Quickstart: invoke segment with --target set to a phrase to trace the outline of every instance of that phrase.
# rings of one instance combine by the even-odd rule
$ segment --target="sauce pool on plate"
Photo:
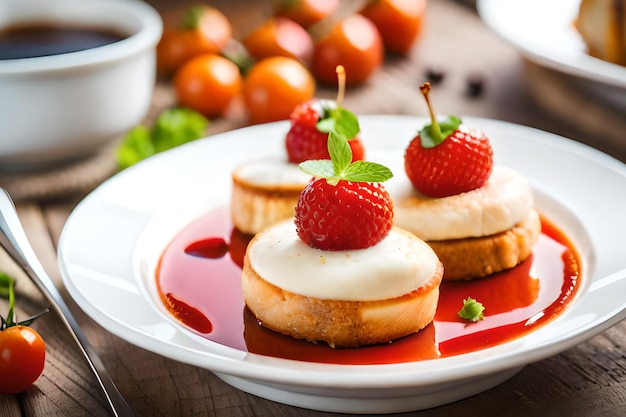
[[[156,272],[156,285],[162,301],[171,315],[192,331],[210,340],[236,349],[274,357],[315,362],[345,364],[384,364],[408,362],[452,356],[492,347],[520,337],[557,317],[568,306],[580,284],[580,258],[569,240],[557,227],[542,217],[542,233],[529,258],[513,269],[481,279],[464,282],[445,282],[441,285],[439,303],[434,321],[420,332],[389,343],[352,349],[332,349],[325,344],[297,340],[262,327],[245,305],[241,292],[241,267],[247,243],[252,238],[232,228],[227,209],[220,209],[206,214],[185,227],[170,243],[162,255]],[[460,319],[457,314],[467,297],[473,298],[485,305],[484,320],[474,323]]]

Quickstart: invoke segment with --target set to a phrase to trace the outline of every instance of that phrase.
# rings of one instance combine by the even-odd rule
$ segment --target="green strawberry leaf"
[[[319,131],[329,133],[332,131],[344,136],[349,140],[354,138],[360,131],[359,123],[356,115],[341,106],[334,108],[324,108],[324,116],[317,122],[316,127]]]
[[[459,117],[453,116],[449,116],[449,117],[440,122],[432,123],[424,126],[419,132],[420,139],[422,147],[426,149],[433,148],[441,143],[461,125],[462,121]]]
[[[340,180],[344,180],[356,182],[383,182],[393,177],[392,171],[388,168],[380,164],[372,162],[360,161],[351,162],[352,158],[352,151],[345,137],[331,130],[328,140],[328,149],[332,160],[312,160],[303,162],[299,165],[303,171],[317,178],[325,178],[329,184],[336,185]]]

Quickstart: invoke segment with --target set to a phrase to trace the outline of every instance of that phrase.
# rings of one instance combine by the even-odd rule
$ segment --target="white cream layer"
[[[298,238],[293,220],[289,220],[273,226],[258,235],[248,249],[248,254],[251,266],[263,279],[274,285],[290,292],[314,298],[353,301],[381,300],[404,295],[424,285],[436,271],[439,261],[432,249],[425,243],[410,233],[393,227],[388,236],[376,245],[367,249],[339,251],[325,251],[309,247]]]
[[[302,188],[310,181],[311,175],[306,173],[299,168],[298,164],[290,163],[285,159],[277,158],[265,158],[256,160],[248,161],[240,166],[234,171],[234,175],[241,181],[254,185],[267,187],[278,186],[282,187],[289,186],[302,186]]]
[[[399,174],[385,184],[394,202],[394,224],[411,232],[424,240],[430,241],[487,236],[507,230],[526,219],[534,204],[532,188],[526,178],[512,169],[501,166],[495,166],[490,178],[484,186],[469,192],[443,198],[429,198],[416,191],[406,176]]]

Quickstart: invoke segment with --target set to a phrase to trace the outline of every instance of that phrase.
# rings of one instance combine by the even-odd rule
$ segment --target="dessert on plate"
[[[464,127],[460,119],[452,116],[441,122],[436,121],[428,96],[430,85],[426,83],[421,88],[427,102],[431,117],[431,123],[423,128],[407,147],[404,158],[406,177],[401,177],[390,189],[395,205],[394,224],[411,232],[427,242],[434,250],[444,265],[444,280],[463,280],[482,277],[514,267],[530,256],[532,247],[538,239],[541,229],[540,217],[534,207],[533,192],[528,182],[522,175],[510,168],[493,164],[493,149],[484,133]]]
[[[248,309],[254,314],[260,325],[295,338],[324,343],[336,348],[347,348],[388,342],[419,331],[432,322],[437,306],[443,267],[433,250],[423,241],[407,231],[393,226],[393,203],[381,182],[391,177],[391,172],[381,165],[362,161],[351,163],[351,151],[346,139],[331,132],[328,145],[333,160],[307,161],[301,165],[314,177],[301,193],[295,211],[295,218],[273,225],[256,235],[250,243],[246,252],[242,276],[243,295]]]
[[[255,234],[277,221],[292,218],[299,195],[310,179],[297,165],[307,160],[329,159],[327,144],[329,131],[335,130],[347,138],[353,154],[353,160],[364,160],[364,147],[358,135],[360,130],[356,116],[341,106],[345,87],[340,75],[337,101],[316,99],[303,103],[295,107],[290,117],[290,127],[285,138],[286,158],[249,160],[232,173],[233,189],[231,199],[231,217],[236,228],[247,234]]]

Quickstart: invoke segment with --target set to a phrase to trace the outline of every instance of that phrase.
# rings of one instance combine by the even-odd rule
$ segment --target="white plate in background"
[[[487,26],[506,41],[520,50],[522,54],[535,63],[561,72],[619,87],[626,88],[626,67],[611,63],[588,55],[584,42],[574,27],[573,23],[578,13],[579,0],[477,0],[477,11]]]

